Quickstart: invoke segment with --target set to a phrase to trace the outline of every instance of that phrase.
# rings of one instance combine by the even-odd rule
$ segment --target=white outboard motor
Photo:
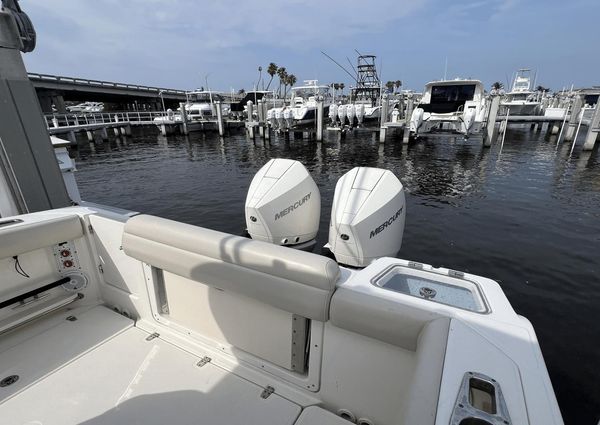
[[[337,182],[333,201],[328,243],[326,247],[332,252],[338,262],[350,266],[365,267],[378,258],[396,255],[401,248],[405,219],[405,197],[402,183],[391,171],[377,168],[356,167],[342,176]]]
[[[293,110],[290,108],[288,108],[283,111],[283,115],[287,128],[292,128],[294,124],[294,117]]]
[[[277,121],[275,118],[275,113],[274,109],[269,109],[267,112],[267,120],[271,127],[276,130],[278,128]]]
[[[350,127],[353,127],[354,125],[355,109],[354,105],[350,104],[351,105],[347,105],[346,112]]]
[[[299,161],[278,158],[271,160],[260,169],[252,180],[245,203],[245,211],[247,230],[252,238],[280,245],[297,245],[299,249],[304,245],[313,246],[319,227],[321,202],[319,189],[307,170]]]
[[[343,127],[345,124],[346,115],[347,105],[339,105],[338,110],[338,114],[341,126]]]
[[[424,116],[424,110],[421,108],[416,108],[413,112],[410,119],[410,131],[416,133],[420,127],[423,122]]]
[[[276,109],[275,112],[275,119],[277,120],[278,126],[281,130],[285,129],[285,121],[283,115],[283,110],[281,109]]]
[[[329,108],[329,117],[330,121],[334,126],[336,123],[337,115],[338,111],[338,107],[336,104],[332,104]]]
[[[358,124],[360,125],[363,123],[365,110],[365,105],[361,103],[362,104],[356,104],[355,107],[356,116]]]
[[[474,123],[476,114],[476,109],[474,108],[468,108],[463,112],[463,116],[461,132],[466,136],[468,136]]]

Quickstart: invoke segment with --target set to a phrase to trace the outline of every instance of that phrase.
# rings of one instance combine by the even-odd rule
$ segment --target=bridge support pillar
[[[74,131],[70,131],[68,134],[68,138],[69,142],[73,145],[77,145],[77,141],[75,132]]]
[[[94,136],[92,131],[88,130],[86,132],[87,138],[89,142],[94,142]]]
[[[103,141],[107,141],[108,140],[108,136],[107,129],[105,127],[100,130],[101,137]]]
[[[38,97],[39,102],[43,113],[47,114],[51,114],[53,112],[52,107],[52,98],[53,97],[48,94],[39,94]]]
[[[52,102],[58,113],[62,114],[66,114],[67,112],[66,107],[63,96],[61,95],[54,95],[56,96],[52,96]]]

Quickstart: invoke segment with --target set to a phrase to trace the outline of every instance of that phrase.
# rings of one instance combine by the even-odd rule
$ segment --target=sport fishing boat
[[[292,160],[273,160],[266,164],[251,183],[245,213],[251,239],[123,209],[71,200],[60,172],[34,92],[17,49],[32,51],[35,41],[30,22],[17,6],[5,7],[0,12],[0,43],[8,48],[0,49],[0,88],[12,90],[4,113],[22,117],[0,125],[0,341],[0,416],[3,424],[86,425],[142,424],[301,425],[443,425],[563,424],[532,324],[515,313],[498,283],[481,276],[396,258],[401,242],[406,209],[403,185],[389,170],[357,167],[342,176],[336,185],[329,231],[329,257],[282,246],[312,237],[320,192],[304,166]]]
[[[381,82],[376,69],[376,55],[359,55],[357,59],[356,74],[356,85],[350,89],[350,102],[346,104],[333,105],[330,107],[329,114],[330,121],[334,124],[346,125],[346,123],[351,126],[380,122],[382,104],[381,95],[382,91]]]
[[[436,132],[449,132],[461,134],[467,137],[480,132],[484,124],[486,107],[486,99],[483,85],[480,80],[462,79],[444,80],[431,82],[426,85],[421,99],[415,108],[410,119],[410,132],[416,136]]]
[[[267,110],[267,120],[274,129],[279,130],[288,130],[294,128],[299,128],[312,126],[316,123],[317,107],[317,99],[319,96],[323,97],[324,107],[324,115],[328,114],[331,102],[330,87],[326,85],[318,85],[318,80],[304,80],[305,85],[291,88],[291,94],[290,105],[284,105],[280,107],[273,107]]]
[[[512,115],[526,116],[539,115],[541,112],[541,102],[537,99],[537,95],[532,89],[533,82],[532,84],[531,70],[527,69],[520,69],[517,72],[510,92],[506,93],[505,99],[502,100],[501,105],[508,112]]]

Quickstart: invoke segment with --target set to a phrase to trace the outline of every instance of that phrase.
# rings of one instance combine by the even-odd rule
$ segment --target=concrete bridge
[[[52,104],[59,113],[66,113],[65,101],[73,101],[77,102],[94,101],[114,104],[117,110],[162,110],[162,99],[166,108],[176,108],[182,102],[186,100],[185,91],[172,89],[87,79],[32,73],[27,73],[37,93],[43,113],[52,113]]]

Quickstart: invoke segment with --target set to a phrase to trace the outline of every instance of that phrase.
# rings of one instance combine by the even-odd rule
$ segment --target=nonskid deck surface
[[[23,341],[19,341],[0,352],[0,366],[3,376],[19,374],[19,381],[8,387],[0,388],[0,416],[5,425],[22,424],[66,425],[73,424],[99,425],[104,424],[212,424],[293,424],[302,410],[299,406],[275,394],[262,399],[263,388],[209,363],[198,367],[199,358],[157,338],[147,340],[149,334],[133,326],[133,322],[103,307],[96,307],[76,316],[76,321],[65,320],[68,313],[54,326]]]

